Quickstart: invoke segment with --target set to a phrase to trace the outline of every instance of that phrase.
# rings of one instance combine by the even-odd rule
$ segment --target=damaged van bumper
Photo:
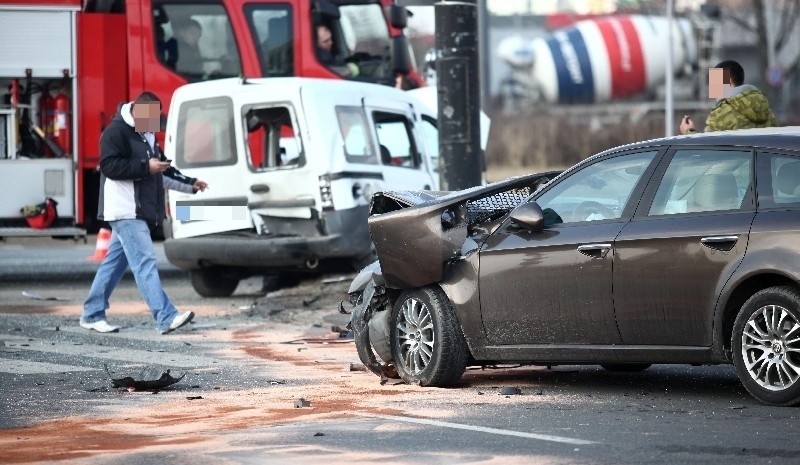
[[[211,266],[220,266],[257,269],[262,268],[313,268],[320,260],[356,256],[369,248],[369,240],[360,235],[338,234],[319,237],[263,237],[252,234],[235,235],[231,234],[220,234],[192,238],[172,239],[165,241],[164,250],[169,262],[179,268],[188,270]]]

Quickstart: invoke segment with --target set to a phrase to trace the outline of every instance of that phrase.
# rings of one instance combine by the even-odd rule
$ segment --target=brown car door
[[[612,285],[613,241],[629,218],[636,202],[628,202],[632,198],[638,200],[641,193],[641,180],[648,178],[651,172],[648,168],[657,154],[656,150],[607,157],[581,167],[534,197],[546,215],[544,231],[532,232],[507,223],[486,240],[480,252],[480,292],[481,312],[488,339],[494,345],[557,344],[611,344],[621,342],[613,316]]]
[[[747,246],[750,227],[754,217],[753,170],[753,155],[751,150],[734,150],[687,148],[674,151],[668,165],[653,177],[661,180],[647,189],[655,195],[647,195],[632,221],[625,225],[615,244],[613,283],[615,314],[623,344],[649,345],[709,346],[711,342],[712,318],[717,299],[726,281],[741,262]]]

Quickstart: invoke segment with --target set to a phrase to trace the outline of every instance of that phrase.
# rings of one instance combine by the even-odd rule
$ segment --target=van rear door
[[[184,174],[206,181],[210,187],[203,193],[192,194],[170,191],[169,195],[173,234],[176,239],[251,228],[253,223],[247,211],[248,199],[240,184],[247,171],[245,164],[241,164],[236,142],[242,129],[235,124],[233,100],[228,96],[215,96],[201,99],[178,101],[178,108],[172,108],[174,117],[168,118],[166,155]]]

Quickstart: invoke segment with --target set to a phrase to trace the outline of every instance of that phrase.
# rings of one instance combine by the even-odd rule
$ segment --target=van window
[[[241,59],[227,12],[220,2],[202,2],[192,3],[172,1],[157,1],[153,1],[153,22],[157,57],[161,63],[191,81],[234,77],[241,74]]]
[[[341,135],[343,141],[346,160],[353,163],[372,164],[378,164],[365,113],[361,107],[337,106],[336,111],[338,121]]]
[[[404,115],[385,112],[373,112],[373,118],[381,154],[381,162],[385,165],[413,168],[419,168],[420,160],[411,132],[411,124]]]
[[[256,42],[255,47],[258,52],[263,77],[294,76],[293,61],[293,43],[292,10],[290,5],[286,4],[271,5],[249,4],[244,7],[252,36]]]
[[[422,134],[426,149],[431,161],[431,169],[437,173],[439,170],[439,137],[438,130],[435,119],[428,116],[422,116],[422,121],[420,125],[422,130]]]
[[[179,111],[179,119],[176,142],[176,150],[177,166],[182,167],[196,167],[232,165],[236,163],[236,159],[232,102],[229,97],[217,97],[213,98],[187,102],[182,104]]]
[[[305,165],[305,161],[294,121],[291,109],[286,106],[260,108],[252,107],[244,109],[244,121],[248,136],[248,164],[253,169],[260,170],[280,168],[293,168]]]

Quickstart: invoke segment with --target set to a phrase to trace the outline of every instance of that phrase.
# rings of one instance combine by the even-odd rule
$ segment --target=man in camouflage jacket
[[[730,86],[726,91],[724,97],[717,100],[716,106],[712,109],[707,118],[705,132],[750,128],[773,127],[778,125],[775,117],[769,106],[769,102],[763,92],[751,85],[744,83],[744,71],[740,64],[731,60],[720,62],[716,67],[724,69],[729,76],[729,82],[723,82]],[[680,124],[680,133],[685,134],[696,132],[692,119],[685,115]]]

